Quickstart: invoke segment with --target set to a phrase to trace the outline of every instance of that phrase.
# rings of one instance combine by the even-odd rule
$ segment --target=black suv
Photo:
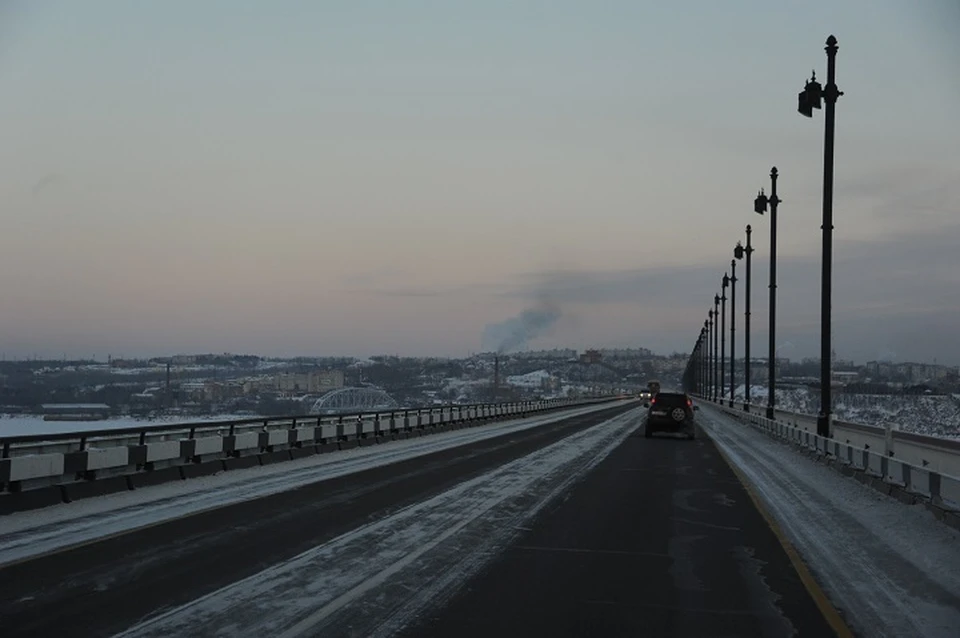
[[[699,409],[698,405],[694,406],[689,396],[683,393],[660,392],[643,405],[649,408],[644,425],[644,436],[650,439],[655,432],[665,432],[682,433],[692,441],[695,437],[694,411]]]

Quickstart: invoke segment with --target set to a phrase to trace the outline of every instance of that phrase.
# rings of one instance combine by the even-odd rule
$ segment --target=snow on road
[[[517,419],[348,450],[265,466],[222,472],[213,476],[173,482],[36,510],[3,516],[0,537],[0,565],[66,548],[101,538],[239,502],[258,498],[324,480],[539,426],[573,416],[586,414],[611,407],[608,403],[551,413],[524,419]]]
[[[343,535],[245,579],[148,620],[119,635],[129,637],[268,635],[284,638],[306,635],[341,636],[389,636],[426,607],[446,599],[492,556],[516,535],[520,527],[552,498],[564,492],[625,439],[639,424],[639,410],[632,410],[463,483],[443,493]]]
[[[922,507],[905,505],[797,452],[791,447],[704,404],[699,424],[745,475],[837,608],[844,614],[853,629],[863,636],[902,638],[908,636],[956,638],[960,621],[960,533],[941,523]]]

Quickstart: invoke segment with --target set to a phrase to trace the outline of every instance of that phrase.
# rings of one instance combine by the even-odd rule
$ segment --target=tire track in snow
[[[118,636],[131,637],[182,635],[200,636],[265,635],[289,637],[304,635],[378,635],[394,631],[425,607],[443,599],[517,533],[517,527],[599,462],[637,427],[639,411],[632,410],[463,483],[450,490],[304,552],[298,556],[129,629]]]
[[[148,487],[136,490],[4,517],[4,534],[0,536],[0,566],[73,547],[93,541],[239,502],[260,498],[301,486],[536,427],[555,421],[610,408],[610,403],[526,418],[488,424],[410,439],[385,442],[375,446],[324,454],[279,464],[224,472],[212,476]]]

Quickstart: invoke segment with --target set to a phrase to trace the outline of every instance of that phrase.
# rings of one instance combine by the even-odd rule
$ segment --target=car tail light
[[[688,407],[692,407],[692,400],[688,398],[687,401],[687,403]]]

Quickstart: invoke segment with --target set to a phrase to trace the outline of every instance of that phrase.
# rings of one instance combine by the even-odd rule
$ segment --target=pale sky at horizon
[[[752,213],[752,200],[775,164],[780,172],[778,339],[782,356],[797,358],[819,354],[819,286],[823,111],[810,120],[796,114],[796,96],[813,68],[825,79],[824,39],[833,32],[839,40],[836,162],[834,344],[838,356],[861,361],[880,357],[959,364],[960,260],[960,3],[949,0],[662,2],[220,2],[0,2],[0,216],[0,350],[7,356],[126,356],[228,351],[270,355],[460,355],[481,350],[483,330],[547,299],[561,311],[556,327],[530,347],[647,347],[662,352],[690,350],[746,223],[754,226],[753,355],[766,356],[768,219]]]

